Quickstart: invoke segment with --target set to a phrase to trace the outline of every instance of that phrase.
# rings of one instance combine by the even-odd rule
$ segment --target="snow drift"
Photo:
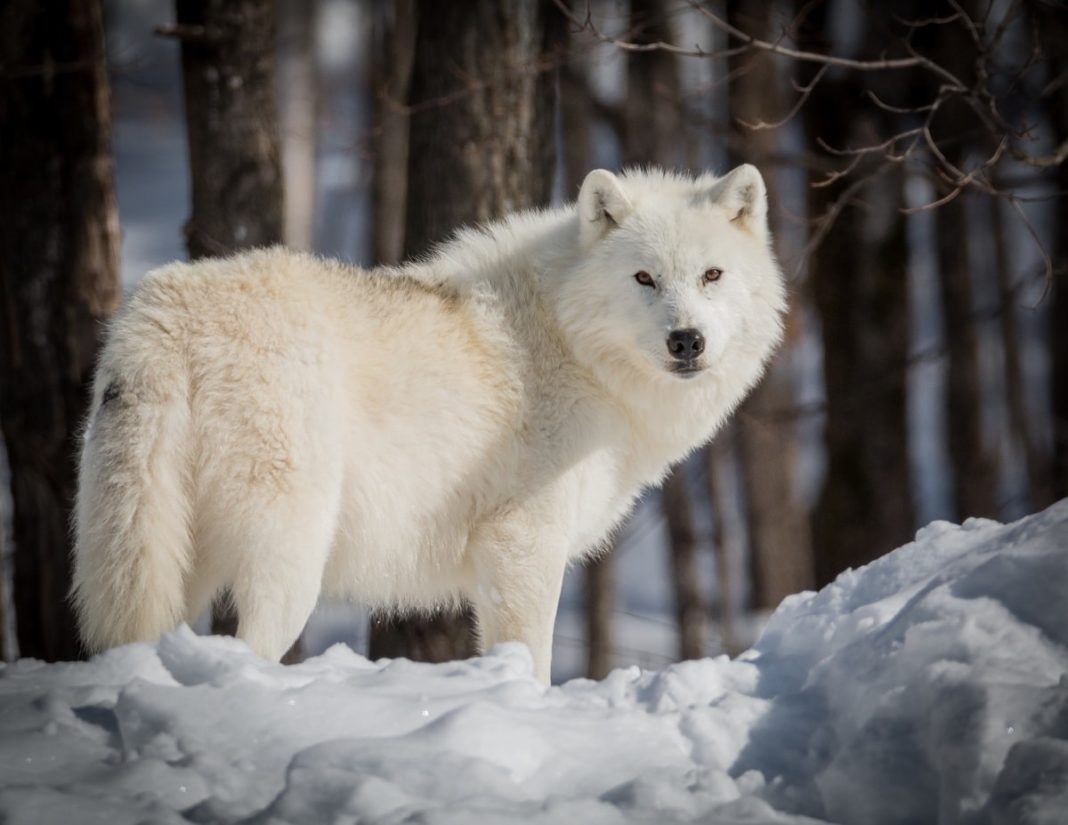
[[[9,823],[457,823],[859,823],[1051,824],[1068,822],[1068,512],[1067,501],[1006,527],[989,521],[930,525],[908,545],[820,591],[786,599],[755,648],[738,658],[687,662],[656,672],[617,670],[601,683],[578,680],[545,691],[534,682],[526,648],[504,645],[480,660],[432,666],[400,661],[372,663],[339,645],[296,667],[259,662],[240,642],[179,630],[158,642],[115,649],[87,663],[45,665],[28,659],[0,669],[0,820]]]

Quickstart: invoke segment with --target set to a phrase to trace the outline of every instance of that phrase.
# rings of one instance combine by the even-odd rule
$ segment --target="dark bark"
[[[982,430],[982,392],[979,363],[979,333],[976,325],[973,276],[975,267],[970,255],[968,238],[971,230],[967,209],[968,195],[962,195],[934,212],[944,340],[947,357],[946,393],[947,401],[945,432],[954,485],[955,516],[959,520],[974,516],[997,517],[996,494],[997,474],[992,453]],[[961,159],[957,152],[950,152],[950,161],[959,166]]]
[[[177,21],[180,27],[185,110],[192,189],[192,211],[184,230],[190,258],[224,255],[237,250],[281,242],[283,229],[283,198],[275,79],[276,65],[276,23],[274,0],[176,0]]]
[[[404,252],[408,257],[420,254],[464,224],[486,221],[511,212],[549,202],[554,164],[553,143],[555,73],[550,70],[554,62],[550,53],[563,35],[562,16],[543,0],[521,0],[505,4],[484,0],[453,4],[424,0],[417,4],[417,27],[409,99],[411,107]],[[475,652],[469,610],[461,620],[448,616],[371,623],[371,657],[402,655],[432,661],[468,656]]]
[[[824,358],[826,475],[812,519],[816,585],[823,586],[846,568],[865,564],[906,541],[915,529],[908,461],[905,382],[908,347],[907,241],[905,220],[900,211],[904,203],[904,176],[899,166],[885,169],[854,194],[808,261],[809,280],[821,322]],[[801,112],[812,159],[835,169],[842,161],[817,150],[819,137],[834,146],[871,144],[882,113],[872,108],[855,77],[847,75],[820,83]],[[813,8],[801,29],[802,48],[827,52],[830,20],[825,4]],[[848,196],[846,180],[807,192],[811,219],[821,219],[836,201]],[[862,163],[855,172],[861,176],[878,171]],[[814,68],[805,67],[799,82],[808,83]],[[816,170],[810,179],[823,178]]]
[[[970,195],[965,193],[932,212],[936,242],[944,342],[947,355],[945,435],[953,478],[955,515],[959,521],[971,516],[997,517],[997,468],[995,455],[982,429],[983,397],[980,372],[979,341],[974,294],[977,265],[971,249],[972,222],[968,213]],[[962,99],[950,99],[931,123],[931,134],[945,157],[957,168],[967,167],[970,149],[986,150],[976,145],[973,136],[981,131],[981,124]],[[964,25],[935,26],[929,36],[938,39],[930,45],[935,59],[967,84],[975,83],[976,49]],[[940,2],[932,12],[951,16],[960,7],[973,19],[981,19],[977,3],[966,0],[956,6]],[[933,81],[930,91],[933,96],[938,84]]]
[[[584,610],[587,650],[586,674],[588,678],[600,680],[609,674],[614,664],[614,616],[616,589],[614,566],[612,562],[613,547],[609,552],[587,562],[584,568]]]
[[[970,221],[967,208],[968,195],[963,195],[935,211],[934,219],[944,342],[947,358],[945,435],[953,478],[955,516],[959,521],[972,516],[993,517],[997,516],[996,497],[996,466],[982,430],[982,393],[979,360],[979,331],[976,326],[973,276],[975,268],[969,248]],[[949,158],[956,166],[962,162],[962,153],[950,151]]]
[[[768,411],[791,407],[796,401],[788,369],[789,350],[796,338],[801,316],[799,296],[791,296],[786,340],[769,365],[767,373],[743,404],[737,419],[746,510],[751,609],[772,609],[786,596],[813,586],[811,540],[807,518],[795,488],[797,449],[795,421],[770,418]],[[773,160],[778,153],[778,129],[754,130],[743,124],[774,121],[781,116],[781,84],[776,61],[770,57],[739,56],[729,61],[728,70],[737,78],[729,89],[731,165],[748,162],[760,167],[767,185],[770,225],[777,239],[779,230],[778,187]],[[765,0],[732,0],[727,6],[729,22],[743,31],[763,39],[774,38],[770,17],[772,6]]]
[[[459,613],[441,614],[432,617],[422,616],[396,617],[371,617],[369,658],[407,658],[415,661],[438,662],[469,657],[476,653],[474,633],[474,615],[468,607]]]
[[[1050,297],[1048,345],[1050,350],[1051,427],[1053,439],[1050,475],[1051,499],[1068,498],[1068,196],[1068,163],[1060,163],[1052,177],[1059,196],[1052,203],[1054,212],[1052,226],[1053,240],[1052,259],[1056,268]],[[1036,3],[1031,5],[1037,14],[1039,29],[1043,34],[1043,48],[1050,61],[1050,78],[1064,78],[1068,72],[1068,56],[1064,47],[1068,34],[1068,13],[1051,5]],[[1055,146],[1068,139],[1068,83],[1061,82],[1048,99],[1047,109],[1050,113]]]
[[[1017,321],[1017,305],[1020,301],[1013,285],[1018,274],[1014,268],[1009,250],[1009,238],[999,199],[988,196],[985,200],[988,211],[991,242],[993,246],[992,264],[995,270],[1000,306],[1000,328],[1003,353],[1003,375],[1010,430],[1019,448],[1028,481],[1029,509],[1042,508],[1052,503],[1047,459],[1039,443],[1032,419],[1027,410],[1025,381],[1023,371],[1023,355],[1021,351],[1021,335]]]
[[[729,504],[727,500],[725,478],[730,460],[729,450],[732,442],[733,428],[728,427],[721,431],[705,452],[706,464],[705,468],[707,493],[713,515],[712,535],[711,540],[714,557],[717,587],[717,603],[713,618],[718,621],[723,651],[732,656],[741,652],[734,626],[733,573],[732,559],[734,554],[730,534],[725,523]]]
[[[0,311],[3,333],[0,343],[0,422],[6,442],[13,492],[14,598],[20,655],[50,660],[77,658],[78,650],[74,621],[67,599],[70,581],[70,512],[76,485],[77,433],[86,410],[91,373],[103,321],[119,302],[118,254],[119,240],[110,148],[110,115],[100,3],[89,0],[10,0],[0,7],[0,216]]]
[[[623,109],[623,161],[630,165],[657,165],[667,168],[675,167],[682,145],[681,134],[679,71],[677,57],[663,50],[631,51],[627,56],[627,91]],[[628,37],[636,43],[674,42],[664,0],[631,0]]]
[[[545,0],[522,0],[504,4],[484,0],[449,5],[426,0],[417,4],[418,27],[410,93],[411,125],[405,251],[409,257],[444,239],[461,224],[483,221],[514,211],[547,203],[551,193],[554,149],[553,132],[555,75],[550,47],[563,33],[562,16]]]
[[[372,254],[376,264],[395,264],[401,260],[404,248],[408,161],[409,116],[406,110],[414,53],[416,22],[415,0],[396,0],[396,2],[378,4],[373,33],[371,75],[373,102],[373,147],[374,163],[372,196],[374,219],[372,241]]]
[[[0,662],[12,661],[14,657],[13,651],[9,649],[9,628],[7,578],[6,569],[7,565],[4,529],[5,525],[0,522]]]
[[[662,491],[663,507],[669,531],[671,572],[674,594],[679,643],[678,654],[681,659],[695,659],[705,656],[707,637],[707,607],[701,590],[697,559],[697,539],[693,523],[693,507],[684,468],[680,467],[666,482]]]
[[[864,198],[870,204],[881,198],[887,224],[880,237],[873,237],[858,208],[847,208],[810,262],[816,302],[822,321],[827,412],[825,437],[828,460],[827,473],[813,517],[816,583],[821,587],[846,568],[865,564],[908,540],[915,526],[910,487],[906,414],[906,358],[908,342],[907,245],[904,220],[896,210],[903,205],[904,174],[894,168],[876,185],[865,186]]]
[[[560,103],[565,176],[565,198],[575,200],[584,177],[592,169],[591,127],[592,123],[588,73],[585,64],[574,58],[562,68],[560,78]]]
[[[1049,330],[1051,359],[1051,419],[1053,439],[1052,481],[1052,499],[1068,498],[1068,201],[1063,197],[1057,201],[1054,233],[1056,237],[1054,259],[1058,265],[1051,297]],[[1068,99],[1068,95],[1061,95],[1065,99],[1059,106],[1061,125],[1058,135],[1058,141],[1068,140]],[[1057,187],[1060,192],[1068,191],[1068,164],[1063,164],[1058,168]]]

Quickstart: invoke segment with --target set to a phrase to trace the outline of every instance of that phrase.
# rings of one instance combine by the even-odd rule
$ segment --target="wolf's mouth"
[[[695,360],[683,362],[677,362],[669,366],[669,370],[675,374],[685,378],[691,378],[702,372],[704,368]]]

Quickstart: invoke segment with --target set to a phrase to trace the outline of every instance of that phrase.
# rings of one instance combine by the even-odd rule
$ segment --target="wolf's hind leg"
[[[324,569],[334,536],[336,514],[317,507],[312,515],[274,530],[260,532],[256,545],[245,554],[231,589],[238,617],[237,636],[246,642],[258,655],[277,662],[299,637],[319,598]]]

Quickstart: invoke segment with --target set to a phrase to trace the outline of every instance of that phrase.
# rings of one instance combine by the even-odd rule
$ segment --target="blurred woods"
[[[152,106],[141,56],[152,43],[178,43],[185,139],[158,143],[188,157],[187,177],[151,200],[189,196],[186,223],[152,228],[184,243],[190,259],[280,241],[372,265],[419,254],[460,224],[571,199],[589,169],[647,163],[699,172],[754,162],[767,179],[778,255],[792,287],[785,342],[761,384],[711,445],[675,469],[661,491],[650,493],[615,538],[613,552],[571,574],[555,642],[576,671],[600,677],[614,666],[739,651],[753,641],[762,617],[790,593],[821,585],[908,540],[918,526],[935,518],[1014,518],[1068,494],[1068,9],[1061,2],[984,0],[882,4],[853,0],[527,0],[446,4],[429,0],[182,0],[125,6],[96,0],[7,0],[0,11],[0,315],[0,414],[11,486],[0,544],[5,562],[0,608],[2,653],[66,659],[76,654],[66,599],[76,437],[101,321],[119,304],[118,224],[131,228],[137,216],[115,204],[108,95],[115,90],[120,126],[125,107]],[[471,617],[371,622],[371,653],[440,659],[472,651]],[[117,140],[118,177],[140,156]],[[660,619],[650,591],[666,592]],[[345,40],[337,20],[356,20]],[[234,620],[217,608],[217,629]]]

